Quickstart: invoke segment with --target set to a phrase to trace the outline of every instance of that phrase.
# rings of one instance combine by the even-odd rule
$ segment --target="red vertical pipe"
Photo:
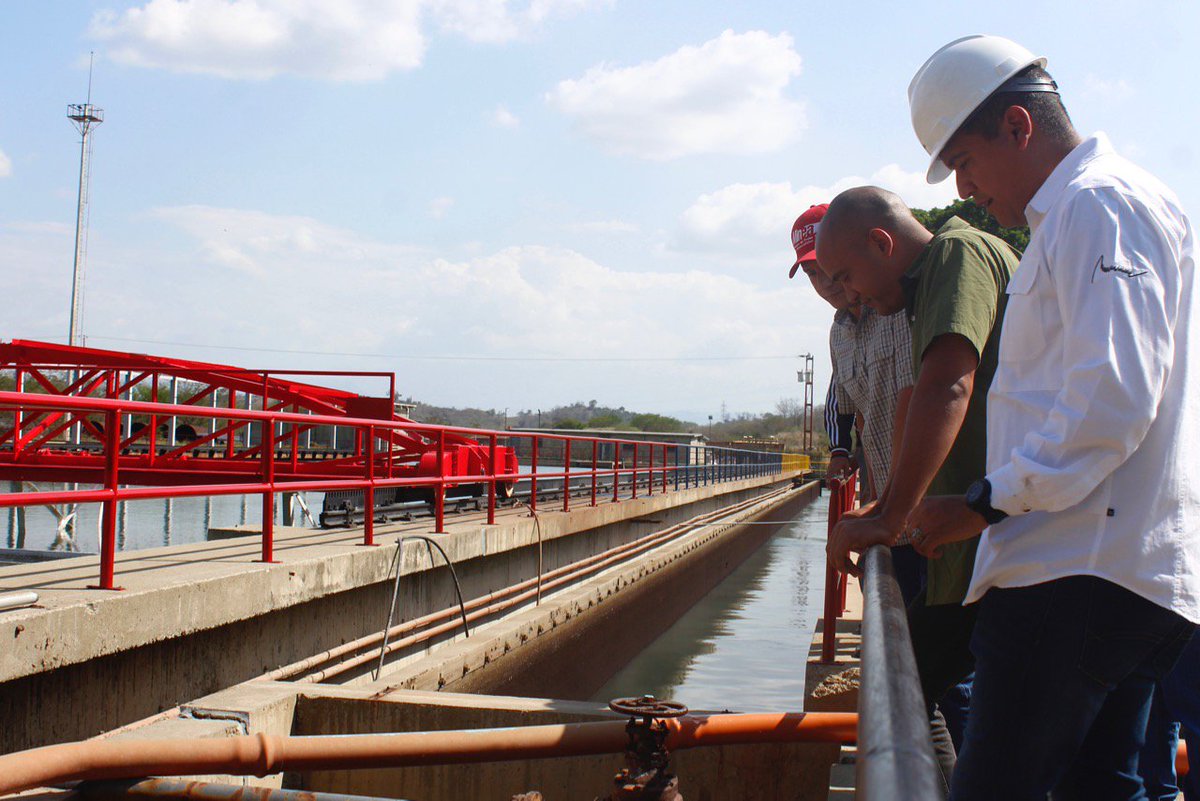
[[[274,450],[264,440],[262,454],[262,469],[263,481],[266,487],[262,494],[262,547],[261,562],[274,562],[273,555],[274,494]],[[263,432],[274,432],[274,418],[263,419]]]
[[[823,619],[821,663],[832,664],[835,660],[836,632],[836,623],[840,607],[840,575],[827,561],[826,567]],[[830,495],[827,532],[831,535],[840,517],[844,502],[842,484],[837,478],[829,480]]]
[[[364,545],[369,546],[375,545],[374,538],[374,512],[375,506],[374,463],[374,444],[375,440],[373,427],[368,427],[365,466],[365,476],[368,483],[364,490]]]
[[[598,462],[598,440],[592,439],[592,465],[591,488],[591,500],[590,505],[594,508],[597,504],[597,486],[598,478],[597,474]]]
[[[570,486],[571,452],[572,441],[569,439],[564,439],[564,466],[563,489],[563,512],[569,511]]]
[[[529,505],[532,513],[536,513],[537,505],[537,480],[536,476],[538,464],[538,438],[535,434],[532,438],[531,451],[531,488],[530,501]]]
[[[856,471],[848,477],[843,487],[841,513],[846,513],[854,508],[857,479]],[[842,575],[839,590],[839,615],[845,614],[847,606],[846,600],[848,585],[848,579],[847,575]]]
[[[101,567],[99,589],[114,590],[116,528],[117,520],[117,506],[119,451],[119,432],[121,413],[115,410],[106,413],[105,430],[105,487],[112,494],[103,503],[103,520],[101,534]]]
[[[496,514],[496,476],[500,471],[497,465],[497,435],[493,434],[489,438],[489,459],[491,478],[488,485],[488,502],[487,523],[491,525],[495,524]]]
[[[438,433],[437,454],[438,482],[435,489],[435,533],[444,533],[445,472],[446,472],[445,451],[445,432],[443,428]]]

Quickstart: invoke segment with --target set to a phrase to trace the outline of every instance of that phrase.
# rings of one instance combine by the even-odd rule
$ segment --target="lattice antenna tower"
[[[804,362],[804,369],[797,371],[798,381],[804,386],[803,415],[803,447],[806,451],[812,449],[814,442],[814,420],[815,416],[814,401],[814,356],[810,353],[806,353],[799,356]]]
[[[89,172],[92,144],[91,132],[103,122],[103,110],[93,105],[91,101],[92,87],[92,68],[94,64],[94,54],[92,52],[89,67],[87,102],[83,104],[68,104],[68,116],[81,135],[81,147],[76,226],[68,344],[74,346],[82,344],[83,290],[84,269],[86,260],[88,220]]]

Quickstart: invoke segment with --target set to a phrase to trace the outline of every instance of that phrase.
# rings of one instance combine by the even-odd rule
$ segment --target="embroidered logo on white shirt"
[[[1126,264],[1120,264],[1115,261],[1110,265],[1104,264],[1104,257],[1102,254],[1095,263],[1091,279],[1091,283],[1095,283],[1097,272],[1108,273],[1115,273],[1123,276],[1127,278],[1135,278],[1146,274],[1148,271],[1144,269],[1138,269]]]

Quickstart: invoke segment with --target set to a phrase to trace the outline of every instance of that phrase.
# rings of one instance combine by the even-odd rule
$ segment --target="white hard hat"
[[[1007,38],[989,35],[972,35],[952,41],[935,52],[918,71],[910,83],[908,94],[913,127],[922,145],[931,157],[926,180],[932,184],[941,182],[952,173],[940,160],[941,151],[974,110],[1017,73],[1034,64],[1044,68],[1048,61]],[[1014,91],[1041,89],[1041,85],[1014,87]]]

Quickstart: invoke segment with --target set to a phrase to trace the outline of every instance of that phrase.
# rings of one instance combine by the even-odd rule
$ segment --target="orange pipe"
[[[1181,777],[1189,773],[1189,762],[1186,745],[1183,739],[1180,739],[1177,750],[1176,759],[1176,770],[1177,776]]]
[[[624,752],[628,740],[623,719],[599,722],[468,730],[365,735],[292,737],[262,734],[214,739],[115,741],[94,740],[56,745],[0,756],[0,795],[69,781],[210,774],[263,775],[285,771],[332,770],[506,761]],[[850,713],[772,713],[692,716],[666,720],[669,749],[770,742],[855,742],[858,715]]]

